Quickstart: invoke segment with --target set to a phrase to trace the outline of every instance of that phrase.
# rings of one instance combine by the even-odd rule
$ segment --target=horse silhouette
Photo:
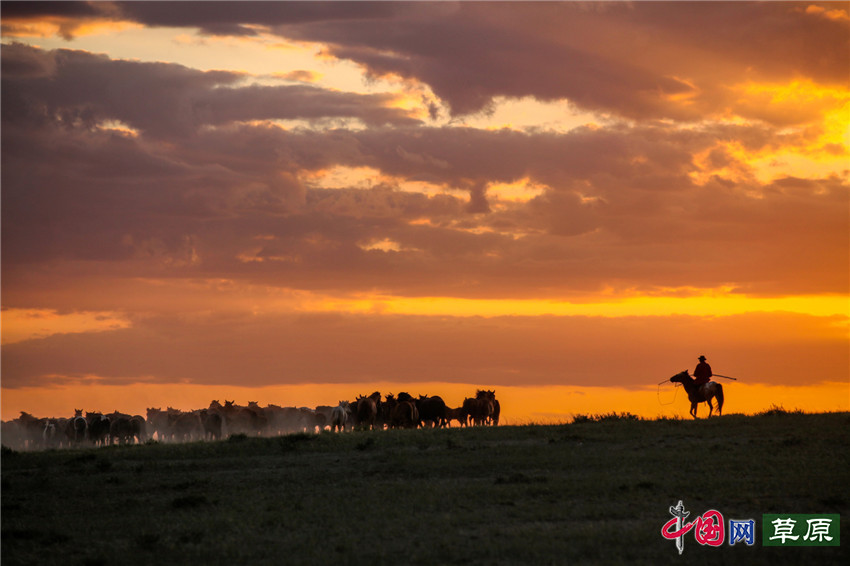
[[[421,427],[429,423],[434,427],[442,427],[447,426],[447,406],[441,397],[435,396],[431,397],[420,395],[416,403],[419,414],[419,423]]]
[[[357,422],[367,430],[373,429],[378,415],[378,408],[381,396],[379,392],[375,392],[370,397],[358,396],[355,406],[355,412]]]
[[[468,398],[464,399],[462,408],[468,416],[472,424],[479,426],[492,423],[493,415],[495,408],[495,397],[491,398],[487,392],[478,390],[475,398]]]
[[[338,406],[333,408],[331,420],[331,430],[332,432],[336,431],[343,432],[347,421],[349,405],[349,402],[344,401],[340,401]]]
[[[98,412],[86,412],[86,418],[88,425],[88,433],[90,442],[96,445],[108,445],[110,429],[110,418]]]
[[[88,424],[86,420],[82,415],[82,410],[78,409],[75,409],[75,415],[71,421],[73,432],[73,441],[78,444],[86,439]]]
[[[416,428],[419,421],[419,414],[413,397],[403,391],[395,399],[392,394],[387,395],[384,405],[389,411],[388,428]]]
[[[685,389],[691,404],[690,413],[693,418],[697,419],[697,410],[698,404],[704,402],[708,403],[709,409],[709,417],[711,417],[714,408],[712,400],[716,398],[718,406],[718,415],[722,415],[722,408],[724,401],[724,395],[722,385],[713,381],[698,386],[686,370],[671,377],[670,381],[676,383],[681,383]]]

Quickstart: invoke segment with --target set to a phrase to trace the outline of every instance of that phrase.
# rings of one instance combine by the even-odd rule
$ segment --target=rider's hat
[[[703,355],[699,356],[698,360],[703,361],[707,360],[705,359],[707,358]]]

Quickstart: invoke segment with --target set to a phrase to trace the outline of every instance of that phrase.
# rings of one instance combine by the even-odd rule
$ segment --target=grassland
[[[592,419],[565,425],[432,430],[379,431],[263,438],[234,437],[226,441],[180,445],[163,444],[25,453],[2,451],[2,565],[271,564],[787,564],[847,564],[850,515],[850,413],[796,414],[781,412],[755,417],[733,415],[697,422],[676,420]],[[755,518],[758,532],[756,546],[702,547],[689,534],[682,557],[659,533],[671,506],[681,499],[694,517],[712,508],[728,519]],[[841,513],[843,547],[834,548],[770,548],[760,546],[761,513]]]

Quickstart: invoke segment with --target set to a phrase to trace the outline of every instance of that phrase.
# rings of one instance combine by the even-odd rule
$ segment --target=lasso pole
[[[716,374],[713,374],[713,377],[719,377],[737,381],[737,378],[723,375],[714,373]]]

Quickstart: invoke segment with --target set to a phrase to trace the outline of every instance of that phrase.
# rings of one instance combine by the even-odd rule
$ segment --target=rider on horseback
[[[699,362],[693,373],[694,378],[694,382],[700,389],[701,392],[705,384],[709,383],[710,379],[713,375],[710,365],[706,361],[706,357],[702,355],[698,358]]]

